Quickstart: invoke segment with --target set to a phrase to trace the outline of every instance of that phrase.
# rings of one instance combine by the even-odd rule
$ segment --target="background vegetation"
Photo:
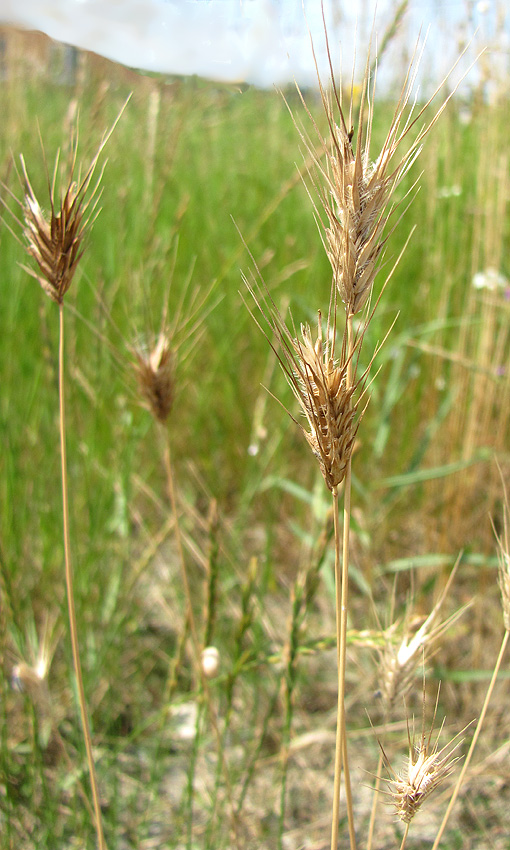
[[[4,184],[21,196],[12,161],[23,151],[38,198],[46,186],[40,135],[51,167],[58,146],[65,150],[78,111],[81,161],[87,163],[131,90],[132,98],[108,146],[100,212],[67,303],[68,450],[72,540],[82,656],[108,846],[114,848],[230,847],[234,811],[239,847],[321,847],[326,845],[331,803],[335,700],[334,599],[329,505],[320,473],[295,425],[260,384],[294,405],[279,368],[243,302],[240,270],[252,267],[238,227],[282,312],[290,306],[295,322],[312,321],[329,296],[330,272],[299,170],[304,167],[295,126],[278,93],[137,75],[82,55],[73,81],[59,80],[51,66],[35,76],[27,64],[25,36],[18,35],[19,56],[13,55],[0,91],[0,167]],[[413,594],[416,626],[427,615],[460,551],[462,561],[447,604],[452,612],[471,599],[473,605],[443,638],[427,680],[431,699],[442,681],[440,711],[453,735],[478,714],[503,630],[496,576],[496,554],[491,519],[501,528],[502,488],[496,460],[508,478],[509,345],[507,92],[488,88],[484,75],[477,91],[453,99],[420,157],[420,191],[388,242],[388,271],[413,227],[418,225],[368,332],[374,345],[399,318],[383,350],[353,464],[354,525],[348,711],[359,751],[352,767],[360,819],[369,817],[371,776],[379,748],[364,711],[377,727],[380,656],[396,586],[396,620]],[[20,232],[7,212],[0,233],[0,489],[1,647],[0,834],[5,848],[93,847],[95,830],[84,800],[88,792],[66,628],[56,403],[58,326],[54,306],[19,265],[28,261],[5,224]],[[219,671],[209,684],[220,737],[214,734],[193,664],[162,456],[151,417],[139,402],[131,347],[151,345],[165,307],[176,328],[176,397],[169,424],[182,531],[201,641],[219,650]],[[509,725],[503,674],[445,847],[506,847]],[[417,820],[411,847],[426,846],[442,815],[441,800]],[[385,748],[406,752],[405,712],[385,732]],[[398,846],[391,810],[380,815],[378,848]],[[379,99],[374,135],[383,139],[395,105]],[[419,714],[422,688],[419,670],[414,691]],[[288,99],[300,117],[298,97],[290,91]],[[419,177],[416,167],[401,194]]]

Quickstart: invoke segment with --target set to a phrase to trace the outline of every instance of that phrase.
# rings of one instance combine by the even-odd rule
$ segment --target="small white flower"
[[[459,184],[455,184],[451,186],[444,186],[439,188],[437,192],[437,198],[442,198],[459,197],[462,193],[462,188]]]
[[[492,267],[489,267],[481,272],[477,272],[473,277],[472,284],[475,289],[487,289],[490,291],[496,291],[499,289],[505,289],[509,284],[508,279],[496,269]]]
[[[202,652],[201,658],[202,670],[206,678],[214,678],[218,672],[220,664],[220,657],[218,649],[214,646],[210,646],[205,648]]]

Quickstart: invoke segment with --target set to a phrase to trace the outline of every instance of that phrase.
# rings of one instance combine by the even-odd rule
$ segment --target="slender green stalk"
[[[298,578],[293,589],[292,598],[290,624],[288,641],[285,652],[287,658],[287,662],[284,680],[284,694],[285,714],[283,734],[282,765],[282,777],[280,793],[280,815],[278,841],[278,850],[283,850],[283,838],[285,821],[286,798],[288,782],[288,769],[294,702],[294,692],[297,674],[296,662],[299,646],[299,635],[303,617],[304,580]]]
[[[432,850],[437,850],[440,841],[452,810],[457,798],[477,742],[485,717],[508,641],[510,633],[506,628],[496,663],[477,724],[469,750],[464,761],[463,766],[437,835],[433,845]]]
[[[60,301],[59,306],[59,408],[61,463],[62,494],[63,506],[63,523],[66,585],[72,653],[77,685],[83,733],[86,751],[95,817],[95,824],[99,850],[107,850],[104,838],[97,780],[92,750],[91,735],[84,689],[80,658],[74,596],[69,527],[69,516],[67,474],[64,384],[64,304]]]

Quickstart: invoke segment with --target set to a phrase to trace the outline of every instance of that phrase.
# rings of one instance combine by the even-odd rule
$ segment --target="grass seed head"
[[[413,728],[412,735],[409,726],[409,717],[407,721],[408,743],[409,748],[405,766],[398,774],[394,771],[382,745],[380,744],[384,762],[391,776],[389,780],[390,793],[399,819],[408,825],[425,801],[448,777],[459,757],[452,755],[461,742],[458,734],[444,746],[439,749],[439,740],[444,724],[444,720],[433,740],[439,696],[438,690],[431,726],[428,732],[425,727],[425,710],[426,706],[424,677],[423,686],[422,720],[420,737],[417,741],[414,732],[414,717],[412,722]]]
[[[155,346],[148,354],[139,348],[133,348],[135,358],[134,367],[140,391],[142,396],[155,419],[163,423],[168,419],[173,405],[175,388],[174,375],[174,359],[170,341],[168,334],[162,331]]]
[[[93,159],[83,179],[75,179],[77,148],[75,143],[70,168],[60,198],[55,187],[59,158],[57,154],[52,182],[48,180],[49,198],[49,212],[44,211],[37,198],[29,177],[23,156],[21,158],[24,198],[21,204],[23,227],[27,253],[36,261],[38,271],[27,268],[27,272],[36,278],[47,295],[60,305],[70,287],[84,249],[84,241],[94,219],[98,200],[97,192],[102,175],[88,192],[103,143]]]
[[[335,362],[328,349],[323,343],[319,320],[317,340],[313,342],[309,326],[301,326],[302,340],[292,339],[296,360],[294,372],[294,390],[309,424],[309,431],[304,431],[306,439],[318,461],[327,486],[331,490],[342,482],[352,453],[357,429],[356,408],[353,398],[357,385],[347,386],[347,363],[339,364]]]
[[[353,85],[348,105],[345,109],[341,88],[337,86],[326,29],[325,40],[330,72],[329,86],[323,85],[314,52],[322,105],[326,120],[326,131],[322,129],[312,115],[298,86],[298,92],[315,134],[315,140],[297,122],[289,108],[312,164],[309,173],[311,185],[309,191],[322,232],[324,245],[333,273],[333,279],[348,316],[359,313],[369,300],[387,239],[397,222],[391,223],[403,199],[394,198],[397,188],[420,153],[422,141],[439,117],[453,93],[442,104],[431,119],[422,126],[416,126],[441,86],[424,105],[418,108],[412,98],[420,59],[417,45],[383,144],[377,154],[371,153],[372,131],[376,98],[376,78],[377,60],[372,63],[369,49],[362,84],[362,92],[358,108],[354,102]],[[416,129],[415,137],[411,138],[412,128]]]
[[[366,374],[357,380],[356,373],[357,358],[363,337],[363,332],[358,335],[351,354],[347,355],[346,335],[343,340],[340,357],[335,358],[335,345],[334,312],[330,309],[326,338],[323,339],[321,313],[318,314],[317,335],[314,342],[310,326],[301,325],[301,338],[290,331],[262,280],[260,286],[253,285],[245,277],[245,282],[261,313],[272,329],[276,342],[264,332],[281,366],[287,380],[307,420],[308,431],[287,411],[293,420],[300,426],[309,445],[319,462],[320,468],[328,488],[332,490],[343,481],[351,457],[362,412],[358,415],[358,408],[365,386]]]
[[[410,823],[424,802],[449,776],[458,757],[452,757],[451,742],[439,751],[437,741],[431,746],[430,735],[426,740],[423,733],[418,743],[410,747],[405,768],[391,782],[391,791],[398,818],[405,823]]]
[[[402,637],[398,642],[393,639],[399,623],[393,623],[387,631],[387,641],[380,653],[379,685],[385,713],[391,714],[399,702],[407,696],[413,684],[418,666],[426,663],[434,655],[439,640],[446,631],[464,612],[468,606],[463,607],[444,620],[439,620],[439,614],[458,567],[459,559],[451,572],[447,583],[431,612],[417,627],[412,611],[412,599],[409,600],[403,627]]]

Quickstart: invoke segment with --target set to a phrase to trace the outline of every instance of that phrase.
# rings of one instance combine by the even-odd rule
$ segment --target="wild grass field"
[[[313,326],[330,295],[331,272],[301,173],[307,172],[297,130],[280,93],[137,74],[83,54],[73,83],[57,81],[50,67],[29,68],[26,36],[20,34],[0,91],[0,163],[4,209],[0,231],[0,556],[1,600],[0,845],[7,850],[55,850],[98,846],[69,636],[64,567],[59,437],[59,309],[25,270],[36,267],[23,245],[20,153],[43,211],[49,207],[45,156],[51,176],[58,147],[64,175],[74,127],[79,126],[78,162],[86,167],[133,92],[104,150],[99,210],[65,301],[65,388],[69,515],[77,625],[106,847],[118,849],[329,848],[336,721],[335,560],[332,506],[320,470],[299,430],[277,399],[299,419],[298,407],[270,346],[249,313],[253,303],[243,281],[255,260],[281,314]],[[360,847],[366,847],[380,742],[397,772],[404,765],[413,715],[419,738],[425,690],[425,729],[430,729],[439,685],[436,727],[445,719],[440,745],[460,734],[459,757],[467,754],[505,632],[498,580],[498,540],[505,545],[504,483],[509,481],[510,343],[508,92],[492,83],[487,61],[478,88],[454,96],[425,141],[421,157],[395,191],[403,211],[414,182],[421,187],[389,238],[374,297],[414,229],[365,335],[359,371],[396,321],[371,370],[370,402],[356,437],[352,461],[351,558],[345,701],[353,803]],[[440,847],[508,848],[509,761],[508,662],[504,659],[479,739]],[[169,331],[171,413],[158,422],[140,389],[137,364],[149,363],[161,330]],[[419,652],[390,716],[382,707],[399,648],[409,645],[437,603],[457,560],[457,571],[433,627],[433,639]],[[412,821],[407,848],[431,848],[461,766],[462,761]],[[399,848],[404,829],[387,794],[376,810],[373,848]],[[376,101],[371,144],[380,149],[396,105],[389,92]],[[324,133],[327,127],[318,96],[310,91],[306,103]],[[296,91],[285,95],[297,121],[311,127]],[[339,847],[349,847],[342,789]]]

